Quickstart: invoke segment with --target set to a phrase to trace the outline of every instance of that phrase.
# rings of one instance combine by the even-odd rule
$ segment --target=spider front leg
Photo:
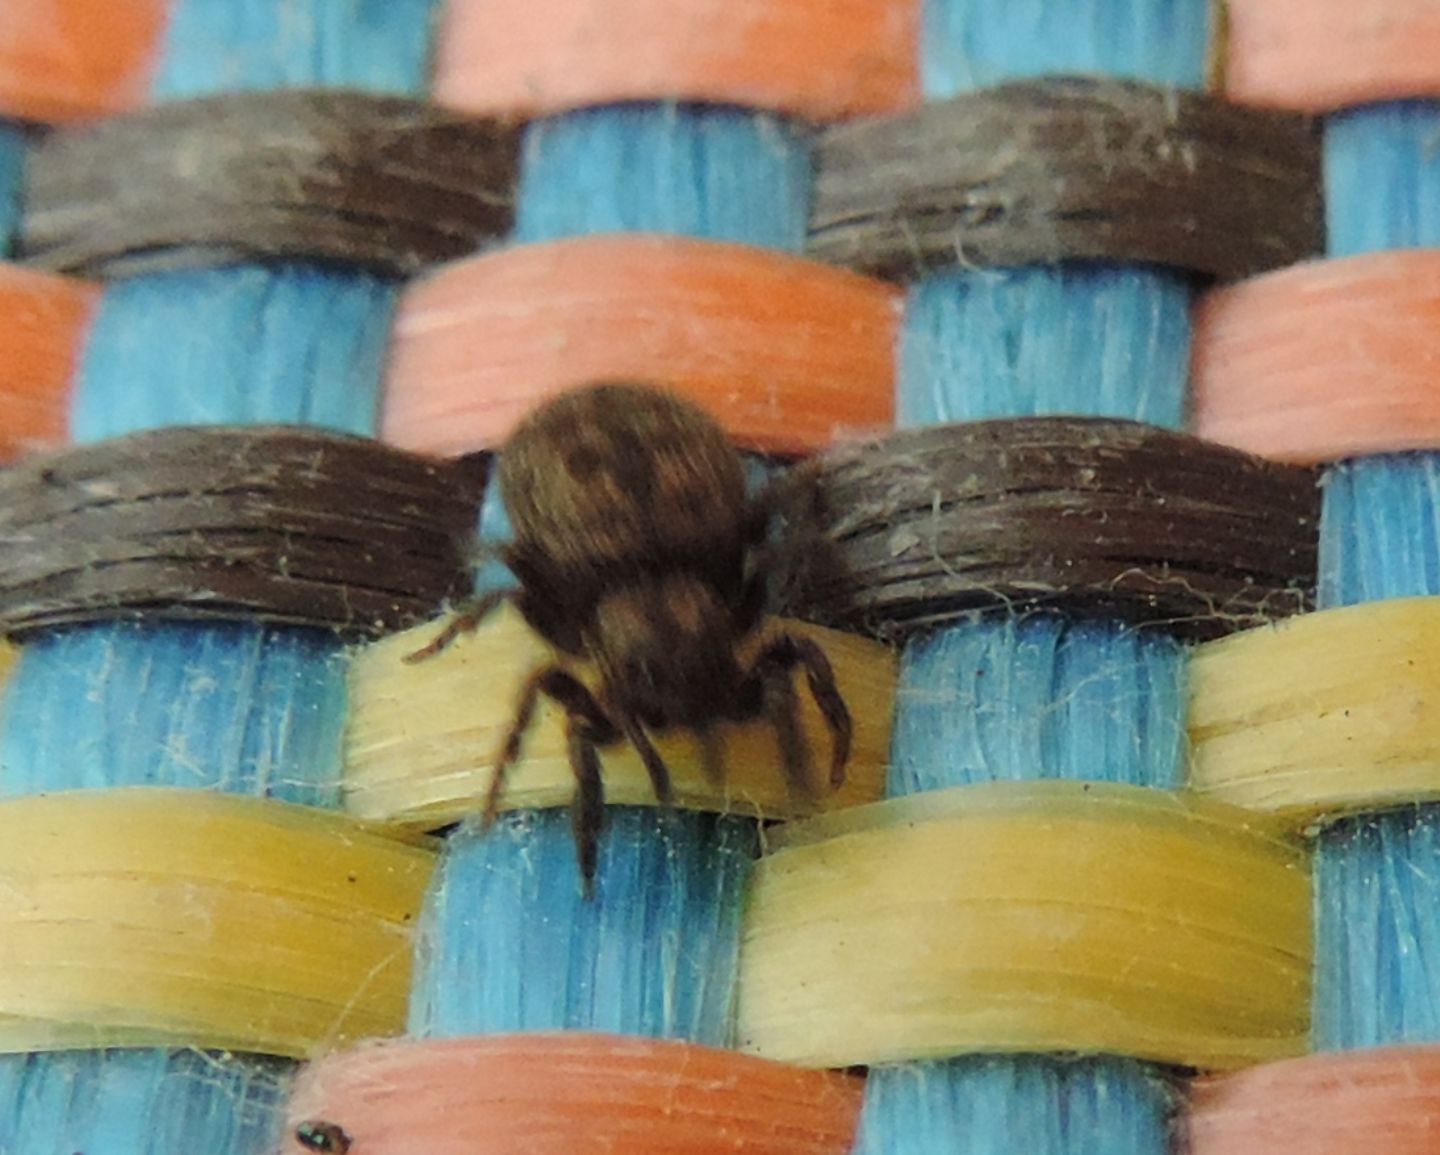
[[[533,672],[522,686],[513,718],[496,758],[482,816],[482,825],[488,828],[496,818],[507,772],[520,754],[540,696],[544,694],[562,707],[573,725],[577,720],[585,726],[585,732],[592,742],[603,745],[619,740],[619,732],[586,686],[570,673],[558,666],[547,666]]]
[[[621,713],[619,720],[619,726],[624,738],[635,748],[647,772],[654,793],[663,810],[673,807],[673,790],[668,767],[639,722]]]
[[[853,737],[852,718],[835,681],[833,669],[822,648],[811,639],[783,633],[768,641],[757,656],[748,679],[757,681],[762,687],[773,677],[789,678],[796,665],[804,669],[811,694],[826,721],[833,741],[829,781],[833,789],[843,785]]]
[[[572,826],[583,883],[587,898],[593,890],[593,878],[598,860],[598,839],[603,823],[603,787],[596,747],[615,743],[622,735],[588,688],[573,675],[557,666],[548,666],[531,673],[522,688],[515,714],[497,757],[482,816],[482,829],[487,829],[495,822],[508,768],[518,759],[540,696],[544,694],[563,708],[567,716],[567,740],[570,765],[578,783],[571,810]]]
[[[593,898],[595,876],[598,866],[598,841],[604,825],[604,789],[595,741],[584,731],[583,724],[572,716],[567,728],[569,758],[577,784],[570,811],[572,836],[575,844],[584,898]]]
[[[511,587],[492,591],[463,600],[455,609],[450,619],[438,635],[428,644],[404,657],[405,664],[416,664],[436,656],[445,650],[463,633],[473,632],[488,616],[504,602],[517,597],[517,591]]]

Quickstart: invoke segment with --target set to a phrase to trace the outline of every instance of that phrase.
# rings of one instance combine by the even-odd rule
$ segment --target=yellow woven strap
[[[1300,1053],[1306,1040],[1311,947],[1309,879],[1302,851],[1264,820],[1234,808],[1136,787],[1051,781],[994,783],[905,798],[815,820],[782,833],[780,846],[757,870],[743,928],[738,1019],[742,1046],[758,1054],[808,1065],[838,1067],[996,1051],[1117,1053],[1184,1065],[1224,1068]]]
[[[0,1049],[7,1052],[113,1046],[192,1046],[300,1057],[348,1040],[397,1033],[404,1026],[414,924],[434,858],[426,841],[388,838],[346,817],[293,805],[190,790],[133,788],[36,796],[0,802]]]
[[[1411,598],[1375,602],[1294,618],[1277,627],[1258,629],[1200,647],[1190,667],[1189,731],[1192,744],[1191,786],[1216,798],[1250,808],[1282,813],[1300,826],[1346,812],[1376,810],[1440,796],[1440,598]]]
[[[555,660],[554,654],[507,605],[438,657],[409,666],[402,659],[431,640],[440,626],[434,623],[370,644],[357,652],[352,670],[344,788],[347,810],[361,817],[433,829],[477,810],[488,789],[493,762],[513,718],[522,681],[529,673]],[[854,635],[781,620],[770,625],[814,637],[826,651],[855,723],[854,743],[845,786],[833,792],[825,785],[831,738],[801,677],[795,685],[812,757],[812,779],[819,789],[811,804],[827,810],[874,801],[884,790],[896,661],[891,649]],[[724,728],[726,778],[719,788],[705,779],[694,738],[686,734],[658,735],[655,744],[671,769],[676,803],[681,808],[787,817],[807,808],[806,801],[787,792],[773,726],[763,721]],[[576,787],[567,756],[563,711],[543,699],[519,760],[508,772],[503,808],[566,806]],[[656,804],[646,771],[628,743],[601,751],[607,803],[630,805]]]

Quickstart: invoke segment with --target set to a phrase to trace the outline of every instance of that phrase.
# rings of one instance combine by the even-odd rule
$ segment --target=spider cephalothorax
[[[510,731],[497,758],[484,816],[487,823],[495,817],[507,767],[516,759],[540,694],[554,699],[566,711],[571,762],[576,774],[575,827],[583,878],[592,879],[603,803],[597,748],[625,739],[638,749],[660,802],[670,802],[670,776],[648,734],[674,729],[694,731],[706,745],[708,771],[719,773],[713,726],[769,714],[780,734],[787,778],[798,789],[808,781],[805,749],[795,720],[791,676],[800,666],[833,734],[830,782],[839,784],[849,752],[851,721],[824,652],[808,638],[782,633],[769,637],[747,663],[738,654],[764,616],[766,506],[747,497],[740,458],[719,427],[700,409],[659,389],[629,384],[602,384],[564,394],[523,420],[504,448],[497,478],[515,530],[513,541],[498,551],[520,585],[481,597],[460,611],[438,638],[411,658],[429,657],[509,598],[536,631],[561,653],[593,662],[602,680],[593,691],[561,664],[546,665],[527,677]]]

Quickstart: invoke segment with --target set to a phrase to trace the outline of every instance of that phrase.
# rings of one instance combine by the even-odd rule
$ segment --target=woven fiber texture
[[[135,0],[0,1],[0,939],[0,1155],[411,1155],[478,1150],[1024,1155],[1411,1155],[1433,1145],[1440,944],[1440,742],[1430,638],[1440,599],[1440,468],[1431,384],[1440,350],[1440,57],[1426,0]]]

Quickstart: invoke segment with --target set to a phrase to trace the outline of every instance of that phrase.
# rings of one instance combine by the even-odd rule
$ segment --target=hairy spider
[[[406,659],[418,662],[439,652],[507,599],[513,602],[530,625],[561,654],[593,661],[601,681],[594,692],[559,663],[536,669],[524,683],[511,727],[498,753],[481,821],[487,828],[495,819],[507,769],[517,758],[540,695],[550,697],[566,711],[569,757],[578,785],[571,812],[582,879],[588,894],[597,863],[597,841],[603,820],[603,791],[597,749],[627,739],[638,751],[660,804],[671,803],[670,773],[648,734],[678,728],[699,736],[706,775],[719,778],[722,758],[716,723],[768,717],[777,730],[785,775],[793,791],[809,792],[808,755],[795,712],[792,673],[799,666],[832,734],[831,786],[841,785],[851,743],[851,719],[823,650],[808,638],[782,632],[766,640],[745,668],[736,648],[757,629],[765,608],[767,505],[747,498],[741,461],[720,427],[699,408],[655,387],[611,382],[568,392],[533,412],[515,429],[501,456],[497,478],[514,526],[514,540],[496,551],[520,583],[464,604],[434,641]]]

